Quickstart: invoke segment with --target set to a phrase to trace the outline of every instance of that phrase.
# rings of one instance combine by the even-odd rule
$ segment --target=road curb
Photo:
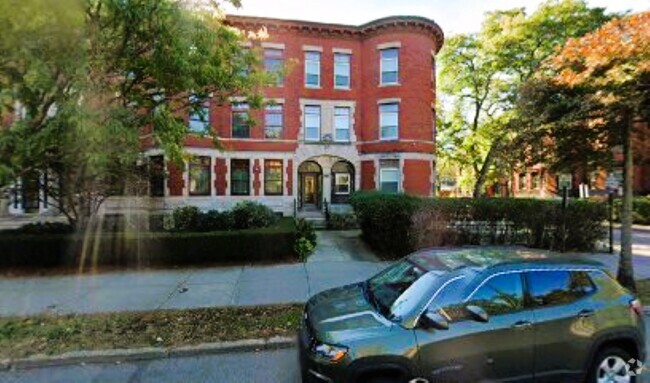
[[[61,366],[79,364],[108,363],[116,363],[169,358],[174,357],[188,357],[202,355],[207,355],[289,348],[296,345],[297,341],[296,337],[275,337],[266,339],[251,339],[227,342],[207,343],[197,345],[168,348],[147,348],[82,351],[75,351],[53,356],[43,355],[35,355],[27,358],[15,359],[0,360],[0,370],[20,370],[45,367]]]

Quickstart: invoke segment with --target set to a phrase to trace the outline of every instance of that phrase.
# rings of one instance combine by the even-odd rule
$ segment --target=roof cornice
[[[226,15],[225,24],[238,28],[248,30],[252,29],[256,30],[265,27],[270,31],[290,31],[309,34],[314,33],[334,37],[365,38],[391,29],[402,30],[413,30],[430,35],[436,41],[436,53],[440,50],[444,42],[444,33],[436,22],[428,18],[416,16],[392,16],[379,19],[357,26],[341,24],[294,20],[250,16]]]

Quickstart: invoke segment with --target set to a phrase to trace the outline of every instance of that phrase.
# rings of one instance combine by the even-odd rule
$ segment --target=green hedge
[[[633,205],[633,223],[643,225],[650,225],[650,196],[643,197],[638,197],[634,198]],[[615,220],[620,222],[620,216],[622,205],[622,199],[616,199],[614,203],[614,212]]]
[[[607,218],[607,209],[605,204],[581,200],[571,201],[564,212],[560,201],[551,200],[502,198],[484,199],[427,199],[398,194],[386,194],[378,192],[361,192],[352,195],[351,202],[359,221],[364,238],[372,248],[389,258],[397,258],[423,247],[473,244],[478,245],[521,245],[558,250],[591,250],[605,233],[602,223]]]
[[[139,235],[128,233],[99,234],[84,242],[84,237],[79,235],[46,235],[8,234],[0,235],[0,268],[43,268],[63,266],[82,266],[87,267],[93,265],[126,267],[145,266],[182,266],[208,264],[260,262],[271,262],[287,260],[297,260],[294,250],[294,244],[297,238],[296,226],[292,218],[280,219],[277,225],[266,228],[232,231],[201,233],[146,233]],[[88,249],[83,251],[84,243]]]

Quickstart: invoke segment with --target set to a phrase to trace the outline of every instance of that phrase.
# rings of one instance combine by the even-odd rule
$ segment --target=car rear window
[[[555,270],[549,270],[547,271],[532,271],[526,273],[529,293],[533,303],[536,307],[558,305],[570,303],[587,295],[596,290],[587,272],[581,271]]]

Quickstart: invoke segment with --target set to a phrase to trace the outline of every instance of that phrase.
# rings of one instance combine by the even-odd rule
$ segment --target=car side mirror
[[[447,318],[439,313],[434,311],[427,310],[421,317],[420,321],[421,321],[425,328],[432,328],[440,330],[445,330],[449,329],[449,322]]]
[[[474,305],[468,305],[465,309],[469,314],[470,318],[476,321],[485,323],[489,321],[489,316],[485,310],[482,307]]]

